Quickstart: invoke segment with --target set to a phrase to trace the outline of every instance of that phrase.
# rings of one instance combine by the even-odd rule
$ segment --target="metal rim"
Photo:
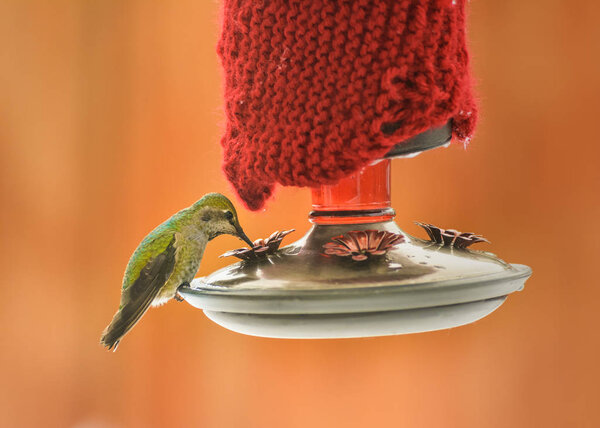
[[[394,285],[353,288],[345,288],[314,290],[275,290],[271,289],[243,290],[234,290],[211,286],[186,286],[179,291],[189,303],[199,308],[214,311],[241,313],[269,313],[292,314],[360,312],[410,309],[433,307],[487,299],[509,294],[522,288],[525,281],[531,274],[531,269],[523,265],[512,265],[512,270],[494,274],[449,280],[394,286]],[[193,284],[202,283],[202,279],[198,278]]]

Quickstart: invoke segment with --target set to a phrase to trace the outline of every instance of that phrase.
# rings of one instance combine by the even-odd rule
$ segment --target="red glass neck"
[[[312,189],[312,211],[310,217],[311,222],[319,224],[337,224],[370,223],[391,220],[394,216],[394,212],[391,208],[390,187],[390,160],[382,160],[372,165],[368,166],[333,185],[324,185]]]

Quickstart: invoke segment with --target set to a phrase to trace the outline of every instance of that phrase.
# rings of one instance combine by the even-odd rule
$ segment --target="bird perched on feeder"
[[[124,275],[119,309],[102,335],[101,343],[109,349],[116,349],[121,339],[138,321],[150,306],[160,306],[175,297],[178,301],[177,291],[180,286],[189,283],[197,273],[207,242],[222,234],[228,234],[236,236],[253,246],[240,225],[235,208],[229,199],[218,193],[209,193],[191,206],[180,211],[156,228],[139,244],[129,261]]]

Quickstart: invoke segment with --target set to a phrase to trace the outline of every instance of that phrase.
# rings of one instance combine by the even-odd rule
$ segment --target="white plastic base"
[[[248,335],[273,338],[304,339],[352,338],[418,333],[451,328],[471,323],[485,317],[505,302],[506,296],[486,300],[438,307],[368,313],[287,315],[265,314],[248,314],[216,312],[205,310],[207,317],[216,323],[232,331]]]

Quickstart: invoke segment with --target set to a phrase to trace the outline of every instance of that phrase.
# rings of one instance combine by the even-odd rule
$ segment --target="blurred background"
[[[219,138],[223,128],[220,67],[215,51],[218,34],[219,2],[199,0],[156,1],[0,0],[0,281],[0,427],[399,427],[587,427],[600,426],[598,309],[600,240],[593,230],[600,216],[600,149],[597,124],[600,107],[600,3],[593,0],[477,1],[470,4],[470,36],[474,70],[481,100],[482,120],[469,148],[456,145],[393,163],[393,201],[399,223],[407,232],[423,237],[414,220],[481,233],[493,242],[488,248],[507,261],[531,265],[534,273],[523,292],[513,294],[498,311],[474,324],[450,330],[414,335],[350,340],[295,341],[247,337],[224,330],[188,304],[172,302],[147,314],[114,354],[106,352],[97,341],[117,307],[123,270],[133,249],[151,228],[211,190],[233,195],[221,172]],[[239,211],[243,226],[252,238],[268,236],[273,230],[296,227],[295,239],[308,230],[309,190],[282,187],[264,212]],[[216,257],[241,242],[224,236],[210,243],[198,275],[205,275],[231,262]]]

